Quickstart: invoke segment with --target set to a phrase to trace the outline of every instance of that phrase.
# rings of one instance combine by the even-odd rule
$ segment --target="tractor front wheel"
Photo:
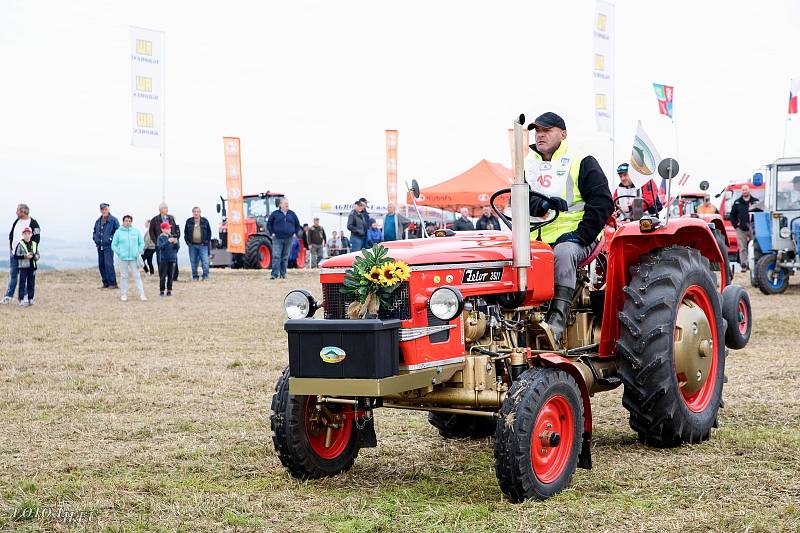
[[[517,503],[531,498],[546,499],[567,487],[576,469],[581,447],[584,418],[583,405],[579,389],[573,378],[563,371],[552,368],[533,368],[524,372],[513,384],[503,403],[495,436],[495,468],[500,487],[505,495],[513,502]]]
[[[787,270],[777,266],[777,257],[775,253],[769,253],[761,256],[755,264],[754,271],[754,276],[758,287],[762,293],[769,295],[784,293],[787,289],[789,284],[789,276]]]
[[[442,413],[429,412],[428,416],[428,420],[431,425],[437,428],[442,438],[447,439],[469,438],[474,439],[482,439],[494,435],[497,426],[496,419],[482,416],[476,416]]]
[[[727,328],[725,338],[726,347],[733,349],[741,349],[745,347],[749,341],[752,328],[752,311],[749,296],[745,290],[739,285],[728,285],[723,292],[723,301],[722,308],[723,316],[727,322]]]
[[[623,289],[627,299],[620,314],[621,334],[617,346],[620,362],[619,372],[624,384],[623,405],[630,413],[629,423],[644,443],[659,447],[675,446],[683,442],[694,443],[709,439],[711,427],[716,427],[718,411],[721,404],[725,362],[725,329],[720,296],[707,259],[694,249],[677,246],[652,252],[644,256],[638,266],[633,268],[631,283]]]
[[[335,475],[348,470],[353,466],[361,445],[358,429],[354,425],[355,410],[352,405],[338,404],[326,404],[318,405],[315,396],[291,396],[288,391],[289,372],[287,367],[279,378],[272,400],[271,426],[273,433],[273,444],[281,462],[294,477],[301,479],[314,479]]]
[[[271,243],[270,239],[264,236],[253,236],[247,241],[244,259],[245,267],[249,269],[267,269],[271,267]]]

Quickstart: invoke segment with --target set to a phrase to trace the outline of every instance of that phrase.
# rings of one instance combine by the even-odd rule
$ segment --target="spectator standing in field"
[[[351,252],[351,244],[349,238],[346,236],[344,231],[341,231],[339,238],[340,246],[340,250],[339,254],[345,254]]]
[[[369,221],[371,217],[370,216],[367,209],[368,203],[367,199],[363,197],[362,197],[356,202],[359,202],[363,204],[364,208],[361,214],[365,222],[367,229],[370,225]]]
[[[168,205],[162,202],[159,206],[159,214],[151,219],[149,232],[152,241],[156,243],[159,237],[162,233],[161,228],[161,224],[165,222],[169,222],[171,227],[170,233],[172,237],[179,239],[181,234],[180,227],[177,223],[175,218],[168,211]],[[173,267],[174,271],[173,276],[173,280],[177,281],[178,277],[178,264],[176,255]],[[160,266],[161,261],[157,254],[157,262]],[[158,246],[156,249],[158,255]]]
[[[174,236],[172,227],[169,221],[165,221],[160,224],[161,232],[156,242],[158,253],[159,269],[159,282],[160,296],[164,296],[164,292],[166,287],[166,296],[171,296],[174,277],[173,271],[176,267],[177,263],[177,253],[180,247],[178,237]]]
[[[25,227],[22,233],[22,237],[17,246],[15,253],[18,262],[19,282],[19,305],[25,307],[32,305],[34,301],[35,281],[35,272],[37,268],[37,263],[39,259],[38,247],[38,243],[32,240],[33,233],[31,227]]]
[[[113,238],[111,247],[119,262],[120,270],[120,297],[122,301],[127,301],[128,283],[128,274],[130,273],[133,278],[139,293],[140,300],[145,301],[146,299],[143,286],[138,267],[138,258],[142,253],[144,249],[144,240],[139,230],[132,225],[133,219],[131,215],[124,215],[122,226],[115,233]]]
[[[341,249],[340,240],[338,236],[338,231],[334,230],[330,239],[328,239],[327,244],[330,257],[331,256],[339,255]]]
[[[475,225],[475,229],[480,230],[500,230],[500,225],[499,220],[493,215],[489,206],[484,206],[482,216],[478,220]]]
[[[102,288],[117,289],[116,273],[115,275],[113,251],[111,247],[114,234],[120,226],[118,221],[110,212],[108,203],[101,203],[99,207],[101,215],[95,223],[93,233],[93,239],[97,248],[98,256],[98,267],[100,271],[102,283]]]
[[[272,266],[271,279],[281,278],[285,278],[289,259],[289,253],[292,246],[292,238],[298,236],[302,229],[299,220],[294,212],[289,209],[289,203],[286,198],[282,198],[279,204],[279,208],[271,213],[267,222],[267,229],[272,238]]]
[[[366,246],[366,235],[369,227],[368,220],[364,219],[363,214],[365,210],[365,204],[359,201],[355,205],[348,218],[347,228],[350,233],[351,251],[361,251]]]
[[[193,216],[186,221],[184,231],[184,238],[187,244],[189,252],[191,273],[192,279],[196,281],[199,279],[198,266],[202,265],[202,280],[205,281],[209,278],[209,249],[211,238],[211,230],[209,221],[204,217],[201,216],[201,209],[198,207],[193,207],[192,212]]]
[[[370,225],[367,234],[367,243],[366,248],[372,248],[376,244],[383,242],[383,233],[377,225],[377,221],[374,219],[369,219]]]
[[[6,292],[4,297],[0,300],[0,304],[7,304],[12,301],[14,293],[17,287],[18,279],[18,260],[15,251],[18,244],[22,239],[22,234],[25,228],[30,228],[32,233],[31,240],[37,244],[40,242],[40,227],[37,221],[29,216],[29,205],[22,203],[17,205],[16,214],[16,218],[11,228],[9,235],[9,278]]]
[[[749,185],[742,185],[741,190],[741,196],[735,200],[731,209],[730,219],[732,225],[736,230],[736,234],[739,247],[739,256],[741,268],[744,273],[748,270],[748,245],[750,240],[752,240],[752,233],[750,225],[750,215],[751,211],[756,210],[759,199],[751,195]]]
[[[406,229],[410,224],[410,220],[401,214],[397,212],[394,204],[390,203],[387,206],[387,214],[384,220],[384,226],[383,230],[384,236],[384,241],[404,240],[404,233]]]
[[[144,250],[142,257],[144,268],[144,272],[153,275],[155,271],[152,258],[156,251],[156,247],[155,243],[150,236],[149,227],[150,229],[150,219],[145,220],[145,230],[143,236],[144,246]]]
[[[313,224],[308,231],[308,238],[310,250],[310,258],[311,268],[317,268],[323,256],[323,249],[326,242],[327,238],[324,228],[319,224],[319,218],[313,218]]]
[[[476,229],[473,223],[469,218],[469,209],[466,207],[462,207],[460,211],[461,215],[455,222],[453,228],[454,231],[471,231]]]

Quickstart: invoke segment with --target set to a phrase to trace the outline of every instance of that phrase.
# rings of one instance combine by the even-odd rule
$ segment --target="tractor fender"
[[[592,467],[590,450],[592,433],[592,414],[589,390],[583,374],[573,361],[555,353],[540,353],[531,355],[528,359],[535,365],[556,368],[565,372],[571,376],[575,381],[579,388],[584,409],[584,426],[582,438],[582,445],[577,467],[588,469]]]
[[[620,334],[617,317],[624,304],[625,299],[623,288],[631,282],[631,267],[639,264],[642,256],[654,250],[674,246],[684,246],[696,249],[712,263],[725,264],[722,254],[708,222],[699,218],[671,218],[667,224],[649,232],[642,232],[637,223],[628,223],[618,229],[609,243],[608,264],[602,326],[599,353],[601,357],[610,357],[614,355],[615,346]],[[728,274],[721,268],[720,294],[729,283]]]

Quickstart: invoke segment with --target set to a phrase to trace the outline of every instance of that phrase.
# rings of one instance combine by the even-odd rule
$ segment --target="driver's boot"
[[[548,325],[552,333],[557,348],[561,345],[563,335],[567,325],[567,320],[571,308],[572,298],[574,292],[574,288],[559,285],[555,285],[554,292],[554,296],[551,302],[545,321]]]

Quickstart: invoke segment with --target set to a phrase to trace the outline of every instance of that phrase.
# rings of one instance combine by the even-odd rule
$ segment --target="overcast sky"
[[[46,235],[71,240],[89,240],[99,201],[108,201],[114,214],[133,213],[137,224],[155,212],[161,196],[161,164],[158,150],[130,147],[130,25],[163,30],[166,35],[166,77],[167,201],[181,221],[198,204],[216,224],[215,199],[224,192],[223,135],[242,137],[244,191],[251,194],[269,189],[285,193],[303,221],[310,218],[314,201],[350,201],[360,196],[385,202],[385,128],[399,129],[399,174],[401,181],[415,177],[425,186],[452,177],[484,158],[509,165],[508,126],[519,111],[533,116],[549,109],[565,117],[570,139],[597,157],[608,171],[612,166],[610,142],[596,131],[593,114],[592,59],[593,1],[447,2],[307,2],[49,1],[0,1],[0,107],[0,226],[10,227],[18,201],[30,204]],[[797,37],[800,26],[800,2],[787,0],[751,2],[709,1],[648,2],[616,1],[616,162],[628,158],[637,119],[641,121],[663,156],[676,155],[672,122],[658,113],[651,82],[674,85],[681,169],[717,185],[748,178],[754,169],[781,156],[790,77],[800,77]],[[800,119],[790,124],[787,155],[800,154]]]

